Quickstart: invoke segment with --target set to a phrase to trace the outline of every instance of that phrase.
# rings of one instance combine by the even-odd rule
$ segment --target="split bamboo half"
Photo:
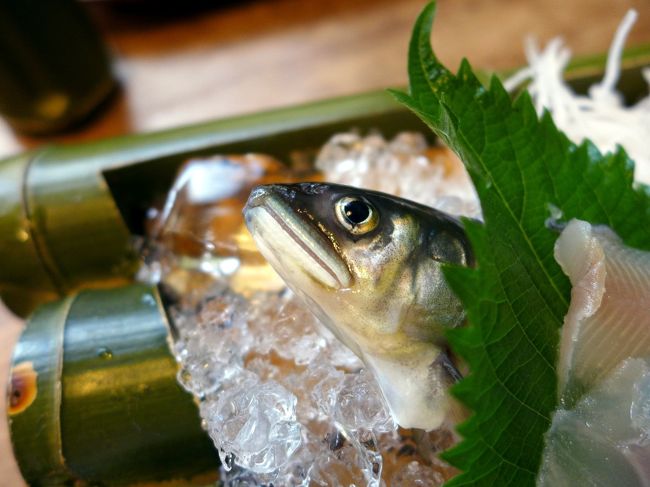
[[[15,350],[9,395],[9,424],[14,452],[24,478],[32,486],[91,485],[131,485],[144,482],[174,481],[174,485],[183,485],[202,477],[216,477],[218,455],[206,433],[201,428],[197,407],[190,394],[181,389],[176,380],[177,366],[168,346],[169,322],[156,288],[137,284],[109,290],[87,290],[59,301],[46,304],[33,315]]]

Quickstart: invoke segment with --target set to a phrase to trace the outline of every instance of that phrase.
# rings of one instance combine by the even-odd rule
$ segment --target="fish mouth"
[[[326,287],[340,289],[349,287],[352,281],[352,276],[346,263],[335,249],[331,241],[304,215],[292,206],[292,190],[279,185],[266,185],[256,187],[251,193],[244,210],[245,221],[260,251],[273,267],[288,281],[292,281],[292,276],[297,272],[301,272],[309,276]]]

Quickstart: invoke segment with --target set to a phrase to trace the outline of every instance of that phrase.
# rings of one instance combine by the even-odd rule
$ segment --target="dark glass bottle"
[[[18,131],[37,134],[48,133],[63,130],[88,115],[107,97],[115,86],[106,49],[83,7],[75,0],[0,0],[0,113]]]

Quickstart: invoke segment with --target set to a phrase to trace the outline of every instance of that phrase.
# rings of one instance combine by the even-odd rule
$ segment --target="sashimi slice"
[[[610,229],[578,220],[572,220],[563,231],[555,245],[555,257],[572,283],[571,301],[561,334],[558,370],[560,400],[565,407],[570,407],[585,393],[600,383],[624,360],[631,357],[650,357],[650,253],[627,247]]]

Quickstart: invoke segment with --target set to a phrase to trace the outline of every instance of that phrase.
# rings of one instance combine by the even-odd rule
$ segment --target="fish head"
[[[300,183],[300,184],[260,186],[253,190],[244,210],[246,223],[260,251],[293,291],[306,302],[308,307],[331,332],[375,370],[392,364],[407,370],[417,361],[419,367],[427,366],[435,360],[443,346],[445,329],[462,324],[465,318],[461,304],[445,281],[442,268],[446,264],[470,265],[472,254],[463,229],[455,219],[433,209],[383,193],[327,183]]]

